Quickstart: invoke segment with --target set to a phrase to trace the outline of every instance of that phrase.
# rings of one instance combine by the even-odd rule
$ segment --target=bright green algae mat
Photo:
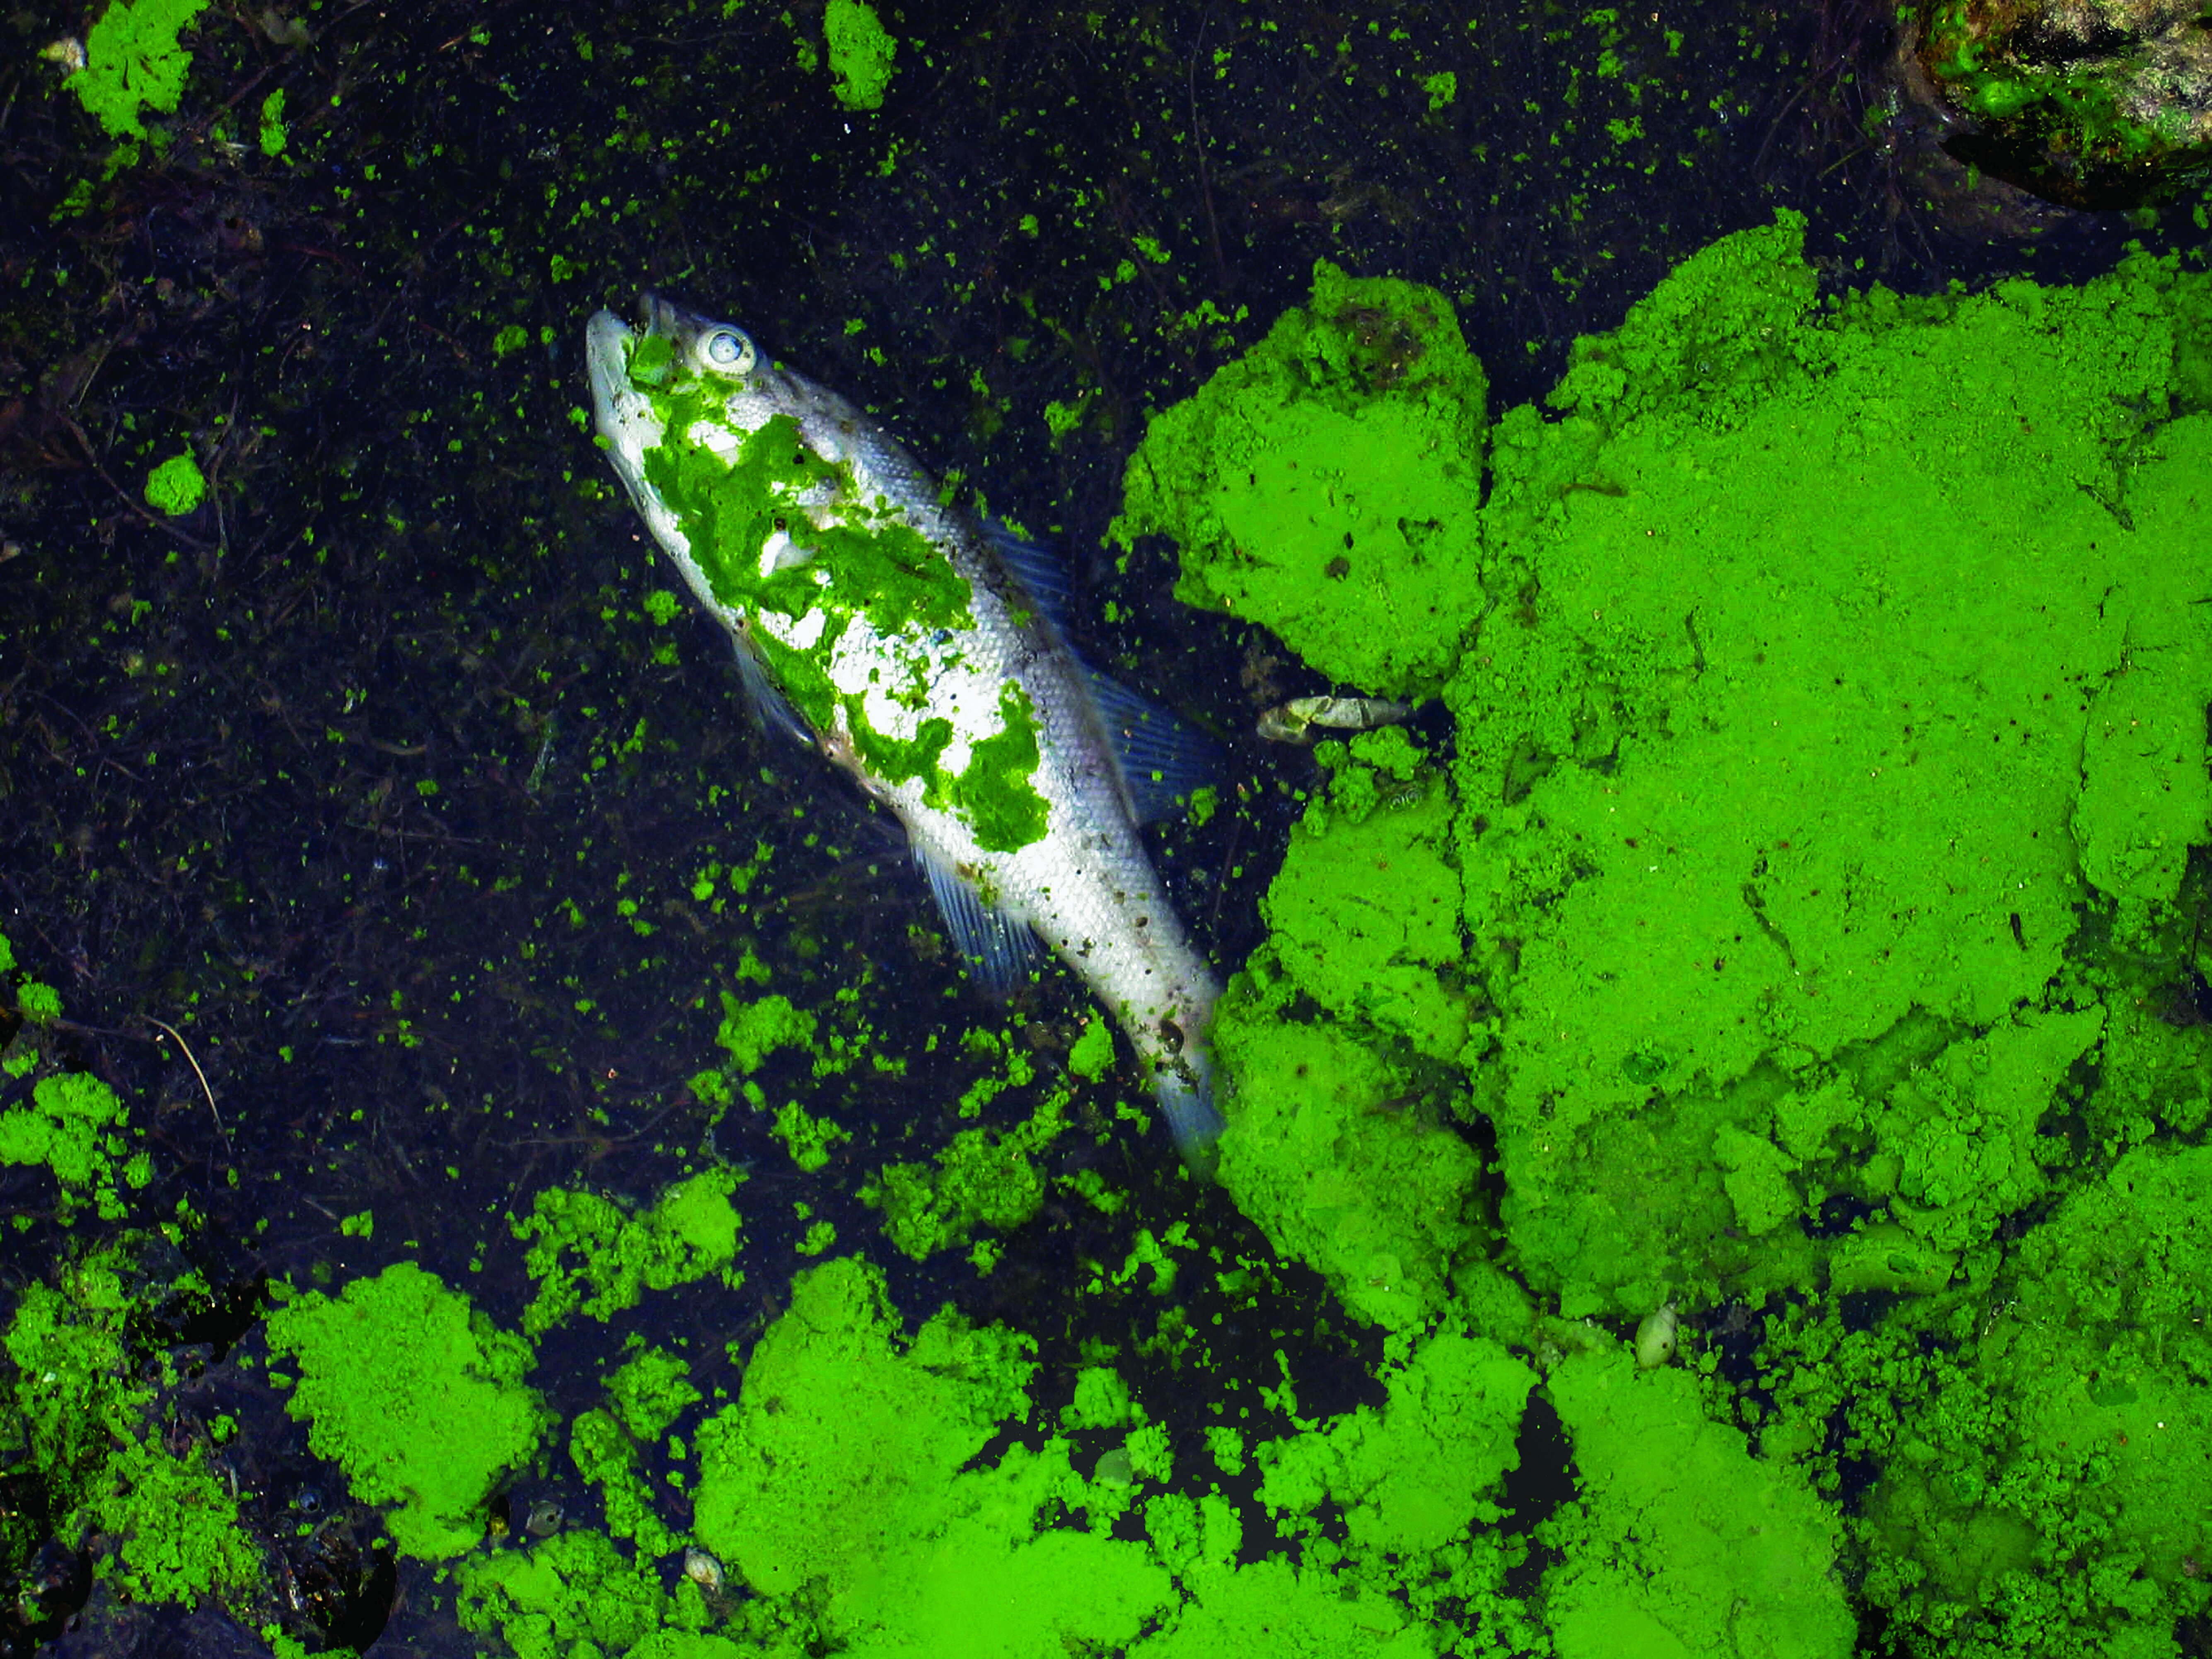
[[[44,1472],[54,1531],[67,1537],[100,1532],[123,1540],[112,1561],[101,1570],[131,1600],[191,1601],[209,1594],[242,1595],[253,1589],[264,1569],[257,1551],[239,1528],[239,1495],[209,1468],[209,1448],[198,1443],[174,1448],[164,1431],[156,1394],[176,1380],[169,1368],[151,1377],[132,1366],[129,1325],[143,1319],[178,1279],[182,1262],[160,1234],[118,1240],[60,1267],[54,1283],[24,1286],[0,1342],[15,1372],[9,1395],[0,1397],[0,1433],[11,1455]],[[34,1518],[10,1504],[0,1527],[11,1556],[22,1559],[43,1540]]]
[[[1123,538],[1164,531],[1182,544],[1183,594],[1268,625],[1345,688],[1405,695],[1441,685],[1454,747],[1431,755],[1395,731],[1338,743],[1265,906],[1272,934],[1224,1003],[1217,1038],[1237,1086],[1221,1179],[1280,1249],[1320,1267],[1355,1313],[1401,1331],[1453,1319],[1539,1352],[1576,1455],[1580,1498],[1542,1531],[1565,1554],[1544,1584],[1558,1652],[1847,1652],[1833,1573],[1847,1572],[1911,1652],[2174,1653],[2176,1619],[2203,1613],[2212,1523],[2212,1346],[2172,1319],[2203,1250],[2212,1048],[2187,996],[2211,963],[2212,551],[2208,283],[2145,258],[2077,290],[2010,283],[1976,297],[1821,299],[1789,216],[1688,261],[1612,336],[1583,341],[1548,409],[1515,408],[1491,431],[1488,498],[1425,533],[1470,553],[1447,563],[1373,530],[1395,441],[1421,522],[1480,453],[1449,453],[1437,399],[1469,382],[1440,296],[1320,269],[1311,304],[1154,427],[1131,467]],[[1707,1332],[1686,1374],[1572,1349],[1593,1319],[1617,1332],[1677,1310]],[[1499,1180],[1486,1187],[1460,1123],[1489,1126]],[[1385,374],[1359,364],[1376,340],[1398,341]],[[1875,1483],[1844,1492],[1838,1449]]]
[[[1263,620],[1308,660],[1383,696],[1435,691],[1448,671],[1468,616],[1453,591],[1455,573],[1474,561],[1486,380],[1442,295],[1397,279],[1353,279],[1324,261],[1317,267],[1313,305],[1281,318],[1260,346],[1218,372],[1202,394],[1158,415],[1127,471],[1120,534],[1167,528],[1201,556],[1185,559],[1176,597]]]
[[[483,1534],[479,1514],[498,1477],[531,1455],[543,1428],[543,1407],[521,1379],[532,1365],[532,1352],[522,1339],[497,1328],[432,1273],[404,1261],[350,1284],[336,1298],[307,1291],[269,1317],[266,1329],[271,1353],[296,1360],[296,1375],[276,1375],[295,1385],[288,1409],[311,1422],[310,1443],[317,1454],[343,1467],[355,1494],[368,1503],[392,1505],[386,1518],[395,1544],[404,1553],[439,1559],[465,1553]]]

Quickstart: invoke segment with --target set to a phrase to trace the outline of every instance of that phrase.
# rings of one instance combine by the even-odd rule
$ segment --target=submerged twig
[[[143,1015],[148,1023],[158,1028],[176,1041],[201,1085],[210,1109],[210,1114],[226,1149],[226,1155],[234,1158],[235,1153],[218,1109],[209,1081],[183,1036],[174,1027],[151,1015]]]

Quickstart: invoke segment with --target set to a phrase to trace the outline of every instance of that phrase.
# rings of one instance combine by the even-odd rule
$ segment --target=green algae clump
[[[343,1467],[356,1496],[367,1504],[392,1505],[386,1522],[401,1553],[428,1559],[449,1559],[471,1548],[484,1534],[484,1505],[500,1477],[532,1455],[540,1439],[544,1408],[521,1380],[534,1361],[523,1339],[499,1329],[434,1274],[404,1261],[348,1285],[337,1298],[307,1291],[269,1317],[265,1328],[270,1350],[294,1354],[300,1375],[287,1409],[310,1422],[309,1443],[316,1454]]]
[[[1177,598],[1265,623],[1320,672],[1380,696],[1433,695],[1449,672],[1463,634],[1484,608],[1475,546],[1487,379],[1463,342],[1450,304],[1432,289],[1391,278],[1353,278],[1325,260],[1317,262],[1310,305],[1287,312],[1259,344],[1216,373],[1195,396],[1155,416],[1124,474],[1125,507],[1110,534],[1125,547],[1144,533],[1169,533],[1182,549]]]
[[[1408,1066],[1335,1021],[1306,1021],[1293,1016],[1295,989],[1266,963],[1257,963],[1237,980],[1216,1013],[1216,1048],[1237,1082],[1231,1130],[1223,1139],[1218,1174],[1222,1185],[1283,1252],[1314,1265],[1353,1314],[1391,1329],[1415,1329],[1449,1305],[1454,1263],[1482,1234],[1473,1206],[1480,1161],[1463,1139],[1419,1105],[1420,1089]]]
[[[1611,335],[1579,343],[1547,419],[1517,407],[1491,434],[1495,484],[1462,546],[1443,684],[1458,752],[1443,779],[1396,733],[1331,750],[1332,787],[1311,802],[1264,907],[1272,933],[1220,1008],[1215,1036],[1234,1083],[1224,1180],[1281,1247],[1323,1267],[1351,1307],[1402,1276],[1417,1318],[1490,1224],[1398,1159],[1479,1112],[1496,1132],[1508,1261],[1567,1314],[1641,1318],[1684,1284],[1753,1293],[1840,1272],[1861,1285],[1925,1285],[2074,1161],[2048,1109],[2116,1028],[2183,1127],[2208,1109],[2180,1054],[2204,1045],[2135,1016],[2142,975],[2108,963],[2162,961],[2171,978],[2193,948],[2181,889],[2191,849],[2212,839],[2203,709],[2212,698],[2212,628],[2197,568],[2172,557],[2212,454],[2212,416],[2172,412],[2168,385],[2204,282],[2142,258],[2079,290],[2009,283],[1977,296],[1905,302],[1879,289],[1820,307],[1798,222],[1786,216],[1687,260]],[[1207,503],[1249,443],[1219,396],[1277,385],[1288,360],[1269,343],[1155,428],[1179,434],[1175,472],[1132,471],[1131,499],[1207,571],[1221,532]],[[2097,1122],[2146,1123],[2109,1070],[2087,1109]],[[1812,1235],[1797,1223],[1840,1196],[1865,1212],[1859,1228]],[[1224,601],[1297,643],[1297,611],[1245,596]],[[1277,467],[1328,465],[1334,451],[1278,433]],[[1366,1227],[1425,1249],[1359,1244]],[[1370,617],[1361,638],[1404,637]],[[1305,577],[1316,605],[1336,578]]]
[[[191,512],[198,507],[205,496],[206,481],[189,449],[162,461],[149,476],[144,495],[149,504],[165,515],[176,516]]]
[[[1452,838],[1455,807],[1443,768],[1431,765],[1401,730],[1389,728],[1317,748],[1316,757],[1334,769],[1329,790],[1295,824],[1282,867],[1262,901],[1270,952],[1300,991],[1332,1012],[1358,1019],[1436,1061],[1455,1062],[1471,1034],[1472,1005],[1457,970],[1466,951],[1461,921],[1461,883]]]
[[[0,1113],[0,1164],[47,1165],[61,1187],[57,1212],[65,1221],[88,1200],[104,1219],[119,1219],[125,1210],[115,1188],[116,1170],[126,1155],[121,1133],[129,1115],[119,1099],[104,1082],[87,1073],[66,1073],[41,1079],[33,1086],[30,1103]]]
[[[13,1366],[12,1409],[1,1424],[40,1480],[54,1535],[72,1541],[101,1534],[114,1546],[97,1570],[133,1601],[191,1604],[207,1595],[243,1596],[264,1573],[261,1553],[240,1524],[239,1499],[207,1467],[204,1445],[187,1441],[179,1454],[170,1452],[156,1387],[145,1373],[128,1330],[173,1291],[200,1289],[194,1279],[149,1271],[173,1251],[160,1239],[136,1235],[62,1267],[54,1285],[32,1284],[22,1289],[1,1344]],[[26,1554],[39,1540],[14,1534]]]
[[[1381,1410],[1364,1407],[1290,1440],[1263,1443],[1256,1453],[1263,1477],[1260,1495],[1271,1507],[1307,1511],[1328,1498],[1342,1506],[1349,1540],[1359,1548],[1406,1556],[1439,1549],[1478,1522],[1494,1522],[1504,1514],[1486,1495],[1520,1460],[1515,1442],[1535,1372],[1495,1340],[1445,1330],[1425,1339],[1407,1361],[1383,1376],[1388,1401]]]
[[[702,1397],[690,1381],[687,1362],[663,1350],[648,1348],[608,1377],[606,1407],[581,1412],[571,1425],[569,1450],[572,1462],[586,1480],[601,1487],[609,1533],[634,1540],[642,1557],[666,1556],[680,1547],[681,1540],[660,1520],[641,1468],[645,1446],[667,1431],[682,1413]]]
[[[1486,1076],[1510,1193],[1504,1212],[1524,1268],[1541,1287],[1591,1286],[1595,1305],[1646,1312],[1660,1282],[1743,1274],[1742,1284],[1802,1282],[1809,1241],[1784,1221],[1842,1192],[1940,1254],[1989,1235],[1999,1217],[2036,1200],[2074,1154],[2043,1122],[2063,1083],[2093,1049],[2116,999],[2062,984],[2103,940],[2172,959],[2184,848],[2208,839],[2203,708],[2212,697],[2212,633],[2197,574],[2171,556],[2212,459],[2212,421],[2171,419],[2151,444],[2113,425],[2112,407],[2163,408],[2176,329],[2166,272],[2143,260],[2076,291],[2010,283],[1974,298],[1909,307],[1879,291],[1816,315],[1791,222],[1701,255],[1637,308],[1616,336],[1579,350],[1549,426],[1519,410],[1500,422],[1487,531],[1534,603],[1495,612],[1446,695],[1459,728],[1460,857],[1472,957],[1500,1012]],[[1749,1248],[1712,1224],[1730,1211],[1763,1242]],[[1818,1127],[1785,1121],[1819,1100]]]
[[[520,1659],[586,1659],[586,1656],[621,1654],[633,1659],[734,1659],[744,1650],[726,1641],[698,1634],[711,1615],[688,1579],[670,1593],[649,1560],[633,1559],[604,1535],[581,1529],[562,1532],[522,1548],[474,1554],[458,1565],[458,1618],[464,1629],[483,1635],[496,1630]]]
[[[978,1226],[1008,1233],[1030,1221],[1042,1204],[1048,1183],[1036,1158],[1066,1127],[1062,1099],[1054,1095],[1025,1121],[1003,1132],[988,1128],[963,1130],[930,1163],[897,1162],[885,1166],[878,1182],[862,1190],[862,1199],[883,1209],[884,1235],[893,1246],[915,1261],[964,1243]]]
[[[1855,1650],[1856,1624],[1832,1571],[1840,1525],[1795,1470],[1753,1458],[1740,1431],[1706,1419],[1694,1382],[1680,1370],[1640,1370],[1625,1348],[1574,1354],[1553,1370],[1547,1386],[1575,1447],[1581,1497],[1544,1524],[1547,1540],[1567,1556],[1546,1578],[1546,1599],[1559,1659],[1609,1659],[1622,1653],[1774,1656],[1778,1659],[1843,1659]]]
[[[847,110],[872,111],[879,108],[892,75],[897,44],[884,27],[874,9],[862,0],[828,0],[823,21],[836,98]]]
[[[1349,1311],[1408,1338],[1439,1320],[1536,1352],[1573,1443],[1583,1497],[1547,1523],[1544,1606],[1558,1652],[1844,1653],[1853,1635],[1838,1569],[1900,1643],[1932,1652],[2170,1653],[2172,1624],[2206,1609],[2203,1464],[2211,1366],[2178,1284],[2203,1277],[2201,1137],[2212,1120],[2212,1030],[2198,1015],[2212,900],[2212,610],[2194,517],[2212,485],[2212,423],[2198,376],[2212,279],[2142,255],[2077,289],[2006,282],[1979,295],[1820,295],[1788,215],[1689,259],[1611,334],[1580,342],[1547,410],[1512,409],[1491,428],[1492,493],[1455,542],[1454,611],[1435,631],[1453,758],[1431,766],[1404,733],[1372,733],[1319,751],[1331,780],[1311,797],[1262,908],[1270,934],[1222,999],[1214,1029],[1230,1106],[1221,1183],[1279,1250],[1320,1269]],[[1320,564],[1295,594],[1233,591],[1216,495],[1259,488],[1245,415],[1220,405],[1160,416],[1182,445],[1131,473],[1132,529],[1169,529],[1212,601],[1277,629],[1332,677],[1365,673],[1321,627],[1346,577]],[[1350,1516],[1337,1425],[1267,1443],[1263,1496],[1292,1517],[1324,1497]],[[1671,1364],[1641,1372],[1614,1341],[1662,1311],[1677,1324]],[[1865,1512],[1844,1516],[1837,1424],[1848,1455],[1878,1472]],[[1273,477],[1335,464],[1279,425]],[[1754,1386],[1726,1363],[1764,1323]],[[1504,1550],[1455,1569],[1494,1586]],[[1220,386],[1270,386],[1278,360]],[[1404,637],[1370,614],[1362,639]]]
[[[978,1459],[1005,1419],[1025,1415],[1032,1373],[1029,1340],[999,1328],[975,1328],[946,1309],[903,1342],[877,1269],[843,1257],[798,1275],[788,1309],[753,1349],[738,1403],[712,1418],[697,1436],[702,1473],[693,1513],[699,1539],[820,1648],[1012,1656],[1126,1646],[1172,1595],[1170,1580],[1143,1546],[1082,1530],[1037,1530],[1080,1486],[1062,1440]]]
[[[1216,1014],[1215,1045],[1235,1081],[1231,1131],[1222,1143],[1219,1178],[1237,1204],[1283,1250],[1316,1266],[1354,1315],[1395,1330],[1418,1328],[1451,1302],[1453,1270],[1486,1234],[1486,1216],[1475,1200],[1480,1163],[1436,1102],[1455,1092],[1450,1072],[1471,1033],[1474,1009],[1456,965],[1463,950],[1449,783],[1401,732],[1390,729],[1319,750],[1334,772],[1329,788],[1310,805],[1262,908],[1273,931],[1234,981]]]
[[[1927,1385],[1943,1406],[1903,1423],[1864,1522],[1879,1564],[1867,1587],[1870,1600],[1919,1624],[1979,1627],[1998,1650],[2057,1653],[2165,1652],[2164,1629],[2176,1614],[2202,1618],[2212,1599],[2199,1565],[2212,1552],[2212,1342],[2203,1320],[2203,1287],[2212,1279],[2211,1146],[2135,1150],[2021,1241],[1988,1312],[1975,1311],[1972,1339]]]
[[[580,1311],[601,1321],[636,1305],[647,1290],[661,1291],[714,1274],[733,1287],[744,1276],[735,1265],[741,1241],[740,1220],[729,1198],[744,1176],[736,1170],[716,1168],[669,1186],[650,1210],[634,1213],[608,1197],[588,1192],[548,1189],[536,1195],[531,1214],[511,1223],[514,1237],[530,1241],[526,1266],[540,1287],[524,1313],[523,1331],[533,1338]]]
[[[67,83],[112,138],[137,139],[148,136],[141,117],[147,108],[167,114],[178,107],[191,60],[191,52],[179,45],[179,33],[196,23],[208,0],[112,0],[86,36],[86,66]]]

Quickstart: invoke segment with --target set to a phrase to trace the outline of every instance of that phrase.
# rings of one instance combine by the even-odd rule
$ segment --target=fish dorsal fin
[[[1215,781],[1223,768],[1221,747],[1199,730],[1078,660],[1123,778],[1136,822],[1148,824],[1181,811],[1193,793]],[[979,522],[984,537],[1005,568],[1034,601],[1043,617],[1065,635],[1074,587],[1066,562],[1054,550],[1021,538],[1000,519],[985,518]]]
[[[1035,602],[1038,611],[1054,628],[1065,630],[1073,600],[1073,585],[1065,561],[1052,550],[1019,537],[1000,520],[987,518],[981,520],[981,532],[1001,563]]]
[[[762,728],[769,733],[788,738],[811,748],[817,746],[816,738],[774,680],[773,676],[742,635],[733,638],[738,672],[750,711]]]
[[[1213,782],[1222,771],[1223,752],[1219,745],[1197,728],[1086,665],[1083,671],[1110,746],[1121,769],[1133,814],[1139,823],[1150,823],[1181,810],[1193,793]]]
[[[985,904],[972,885],[949,864],[916,843],[914,848],[915,859],[925,873],[951,940],[970,977],[993,995],[1004,995],[1027,977],[1040,958],[1040,944],[1030,925]]]

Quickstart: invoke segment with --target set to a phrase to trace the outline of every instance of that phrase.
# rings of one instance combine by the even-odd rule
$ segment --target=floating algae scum
[[[963,1248],[987,1278],[1047,1197],[1115,1218],[1126,1199],[1092,1169],[1060,1177],[1049,1153],[1076,1126],[1058,1059],[984,1043],[1032,1116],[878,1174],[881,1237],[829,1227],[756,1333],[687,1326],[686,1301],[743,1277],[752,1194],[822,1180],[840,1127],[796,1098],[777,1121],[797,1173],[700,1167],[652,1203],[543,1194],[514,1240],[531,1286],[500,1318],[418,1265],[285,1291],[264,1326],[267,1389],[389,1531],[415,1610],[450,1608],[482,1651],[528,1656],[948,1655],[2175,1655],[2204,1650],[2212,1565],[2212,1186],[2208,712],[2212,702],[2212,292],[2203,276],[2142,257],[2078,289],[2011,283],[1973,297],[1817,296],[1789,218],[1700,253],[1575,361],[1547,404],[1486,417],[1484,375],[1438,294],[1319,268],[1311,300],[1153,428],[1129,468],[1121,537],[1172,537],[1187,599],[1257,621],[1346,691],[1437,705],[1448,720],[1334,741],[1215,1030],[1232,1087],[1219,1182],[1275,1255],[1211,1255],[1188,1226],[1130,1231],[1126,1261],[1071,1264],[1099,1284],[1150,1284],[1148,1326],[1047,1375],[1065,1333],[896,1303],[915,1260]],[[317,1630],[264,1599],[209,1445],[156,1433],[160,1384],[121,1377],[132,1275],[96,1255],[71,1268],[98,1294],[24,1293],[11,1319],[15,1430],[82,1527],[128,1540],[99,1570],[141,1598],[227,1597],[293,1653]],[[129,1206],[131,1126],[119,1103],[76,1102],[20,1038],[0,1142],[100,1207]],[[769,1110],[765,1057],[812,1054],[817,1079],[866,1074],[849,1008],[799,1006],[765,969],[731,987],[702,1100]],[[1224,1369],[1289,1261],[1318,1272],[1377,1362],[1352,1409],[1301,1402],[1279,1329],[1276,1376]],[[544,1335],[605,1338],[595,1406],[553,1412]],[[1098,1024],[1064,1057],[1066,1078],[1111,1076]],[[1571,1486],[1531,1467],[1556,1423]]]

